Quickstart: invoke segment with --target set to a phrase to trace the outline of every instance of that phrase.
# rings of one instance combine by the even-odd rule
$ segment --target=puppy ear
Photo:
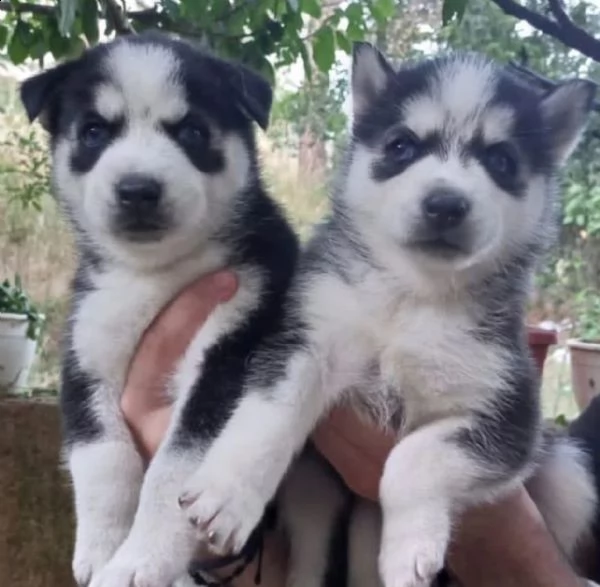
[[[29,78],[22,83],[20,89],[20,97],[30,123],[39,118],[40,122],[45,129],[50,131],[50,110],[52,105],[56,103],[56,99],[62,86],[66,81],[76,67],[75,62],[67,62],[51,69],[35,75]]]
[[[560,84],[543,97],[541,105],[544,124],[550,137],[552,152],[555,162],[560,165],[566,161],[577,145],[587,123],[596,93],[596,85],[589,81],[577,79]]]
[[[394,69],[381,52],[368,42],[357,42],[353,44],[352,67],[352,102],[354,115],[360,114],[386,86],[389,80],[394,74]]]
[[[264,130],[268,128],[273,96],[273,91],[269,83],[262,76],[248,68],[240,64],[233,64],[231,76],[229,81],[234,93],[234,98],[240,111],[248,118],[254,121]]]

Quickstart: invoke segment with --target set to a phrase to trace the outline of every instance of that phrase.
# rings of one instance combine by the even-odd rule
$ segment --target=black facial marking
[[[509,142],[498,142],[489,144],[485,143],[481,134],[477,134],[465,147],[463,151],[463,159],[473,158],[477,160],[492,180],[499,188],[516,197],[523,197],[525,189],[524,172],[521,161],[522,155],[516,146]]]
[[[197,113],[190,112],[183,119],[175,123],[165,123],[164,127],[169,136],[176,142],[196,168],[205,173],[217,173],[223,170],[225,163],[224,154],[212,144],[214,140],[208,124],[204,118]]]
[[[71,168],[74,173],[82,174],[91,170],[95,165],[103,153],[124,130],[125,122],[123,119],[112,121],[105,120],[95,112],[91,112],[82,116],[79,120],[75,121],[76,129],[76,145],[71,154]]]
[[[534,174],[547,173],[552,165],[552,161],[548,138],[549,129],[545,129],[540,108],[540,92],[525,84],[505,70],[500,70],[499,76],[491,106],[505,106],[513,113],[514,121],[511,131],[511,141],[514,145],[528,173]]]
[[[374,162],[372,170],[372,178],[376,181],[386,181],[402,173],[411,166],[428,155],[435,153],[442,159],[447,156],[447,148],[440,133],[433,133],[421,139],[406,128],[402,128],[390,134],[390,138],[383,145],[381,156]]]
[[[414,67],[400,70],[394,76],[389,84],[379,95],[375,97],[371,106],[367,108],[354,122],[353,134],[356,141],[371,147],[378,145],[390,129],[398,125],[401,117],[402,105],[420,94],[426,94],[430,86],[435,73],[433,62],[424,62]]]

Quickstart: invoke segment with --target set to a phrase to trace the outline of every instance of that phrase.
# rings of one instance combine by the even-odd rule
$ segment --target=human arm
[[[582,584],[564,559],[546,528],[538,511],[523,487],[517,492],[496,503],[474,508],[464,514],[459,526],[455,530],[449,557],[449,565],[464,587],[575,587]],[[352,490],[366,499],[377,500],[381,475],[386,458],[394,443],[394,439],[365,424],[348,408],[338,408],[319,426],[313,437],[316,446],[338,471]]]

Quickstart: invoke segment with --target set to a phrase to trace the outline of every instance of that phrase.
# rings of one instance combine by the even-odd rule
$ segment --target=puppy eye
[[[516,158],[509,147],[503,144],[497,144],[487,148],[485,152],[485,163],[489,170],[497,174],[505,176],[513,176],[517,174],[518,166]]]
[[[98,120],[94,120],[85,123],[82,127],[79,134],[79,139],[84,146],[89,149],[98,149],[105,145],[111,139],[112,130],[108,123]]]
[[[206,144],[210,138],[210,134],[208,128],[204,125],[196,121],[188,120],[184,120],[176,127],[176,137],[178,142],[191,146],[200,146]]]
[[[416,159],[420,152],[420,145],[416,137],[407,133],[404,133],[388,143],[385,148],[386,154],[401,163],[409,163],[415,159]]]

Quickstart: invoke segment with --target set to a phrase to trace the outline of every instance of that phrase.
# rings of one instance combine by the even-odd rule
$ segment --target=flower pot
[[[543,370],[549,347],[557,343],[558,338],[555,330],[544,329],[530,326],[528,329],[528,341],[529,347],[541,374],[543,374]]]
[[[591,401],[600,391],[600,341],[588,341],[577,339],[572,339],[567,342],[569,348],[571,360],[571,373],[573,390],[577,404],[581,411],[585,410]]]
[[[27,386],[29,374],[36,354],[37,342],[27,337],[28,320],[26,316],[18,314],[0,313],[0,394],[12,392]]]

